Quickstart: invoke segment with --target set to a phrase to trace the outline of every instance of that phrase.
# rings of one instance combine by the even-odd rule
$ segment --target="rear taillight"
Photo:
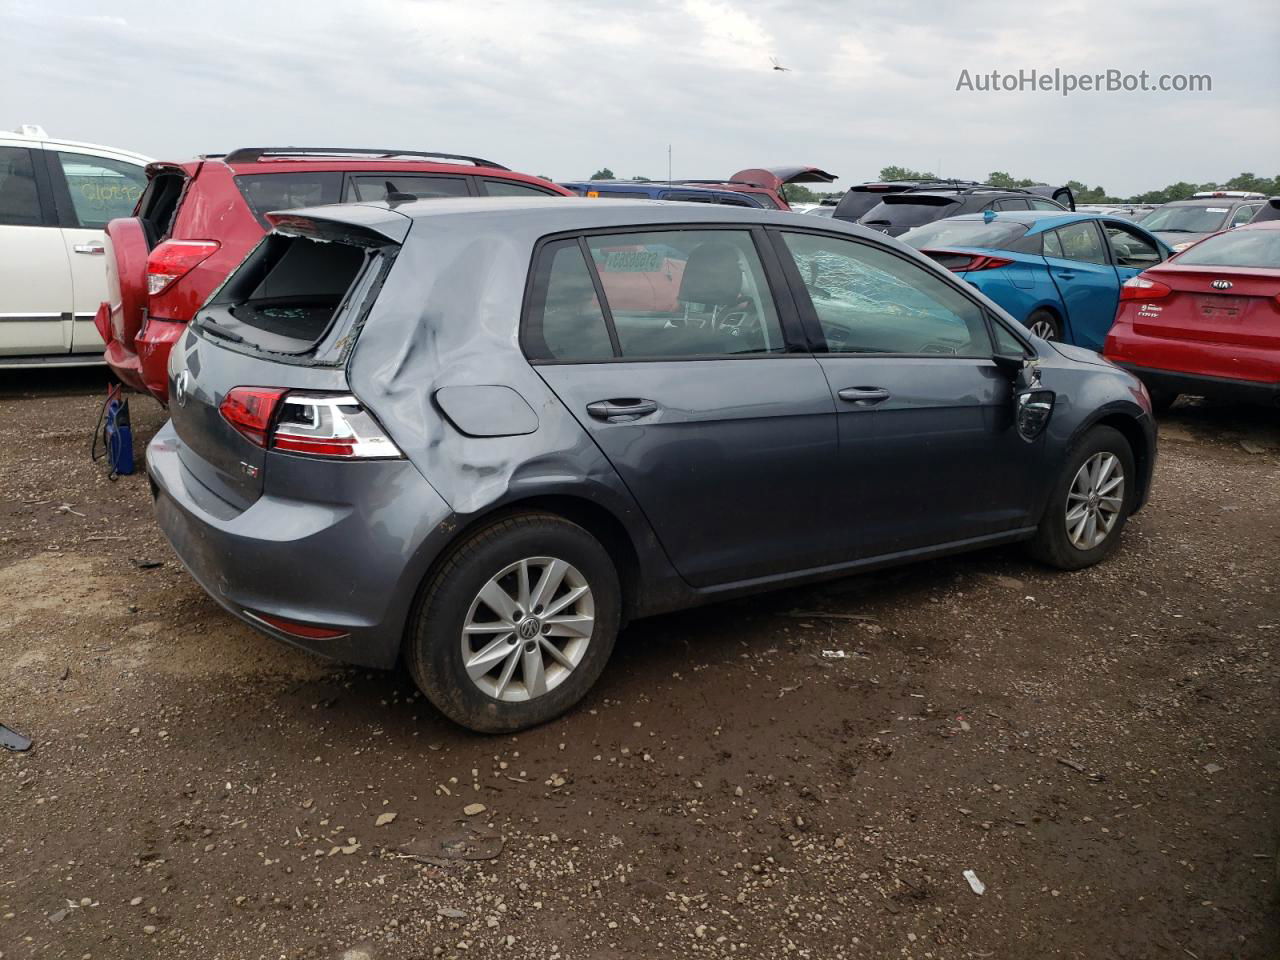
[[[1013,259],[991,255],[961,253],[942,250],[923,250],[922,252],[931,257],[941,265],[954,272],[969,272],[1001,268],[1014,263]]]
[[[1172,289],[1164,283],[1138,275],[1129,279],[1121,286],[1119,299],[1121,302],[1136,300],[1150,300],[1162,298],[1172,293]]]
[[[147,282],[149,295],[155,296],[163,292],[173,283],[184,276],[219,249],[220,243],[210,240],[169,240],[161,243],[152,250],[147,260]]]
[[[298,454],[346,459],[381,459],[402,457],[401,452],[354,396],[347,394],[326,394],[306,392],[292,392],[277,388],[235,387],[227,393],[219,408],[224,419],[243,436],[256,446]]]

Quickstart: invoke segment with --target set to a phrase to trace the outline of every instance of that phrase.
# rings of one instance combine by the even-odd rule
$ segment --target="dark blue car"
[[[1034,334],[1048,340],[1059,340],[1100,351],[1116,314],[1120,286],[1128,279],[1171,256],[1171,249],[1143,227],[1114,216],[1036,211],[988,212],[935,221],[905,233],[900,239],[964,278],[1010,313]]]
[[[616,199],[646,199],[681,202],[699,202],[760,209],[764,206],[748,194],[733,191],[686,184],[650,181],[610,180],[589,180],[576,182],[563,182],[558,184],[580,196]]]

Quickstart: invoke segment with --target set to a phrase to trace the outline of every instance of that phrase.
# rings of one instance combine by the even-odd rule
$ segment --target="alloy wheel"
[[[586,579],[576,567],[555,557],[530,557],[508,565],[484,584],[470,605],[461,634],[462,661],[470,679],[483,692],[494,699],[517,703],[541,697],[564,682],[581,662],[593,637],[595,617],[594,595]]]
[[[1092,550],[1105,541],[1119,518],[1124,502],[1124,472],[1119,458],[1111,452],[1102,451],[1091,456],[1080,467],[1068,492],[1065,514],[1065,521],[1068,538],[1074,547],[1083,551]]]
[[[1045,340],[1056,340],[1057,334],[1056,330],[1052,321],[1046,318],[1037,320],[1030,325],[1029,329],[1031,333]]]

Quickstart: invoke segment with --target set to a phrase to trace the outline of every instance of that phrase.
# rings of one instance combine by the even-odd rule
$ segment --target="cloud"
[[[997,0],[909,6],[887,0],[528,0],[491,0],[480,9],[450,0],[313,0],[305,5],[236,0],[157,11],[139,0],[114,0],[110,16],[89,0],[67,0],[55,6],[20,1],[0,8],[6,54],[0,66],[0,122],[40,122],[55,135],[117,145],[172,159],[249,144],[314,143],[438,149],[491,156],[516,168],[566,178],[584,176],[604,164],[625,175],[664,176],[669,143],[677,176],[724,176],[744,166],[792,160],[815,162],[856,182],[893,163],[979,178],[996,169],[1047,179],[1078,179],[1127,194],[1184,179],[1200,182],[1248,170],[1273,175],[1280,144],[1272,100],[1280,82],[1272,0],[1243,0],[1208,15],[1199,0],[1136,0],[1121,6],[1093,0],[1052,0],[1033,8]],[[1032,68],[1094,72],[1109,68],[1213,74],[1212,94],[986,94],[955,92],[959,71]],[[792,72],[772,71],[773,55]]]

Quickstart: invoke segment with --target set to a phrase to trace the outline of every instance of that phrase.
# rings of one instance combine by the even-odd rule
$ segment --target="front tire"
[[[552,513],[515,514],[482,529],[457,546],[425,587],[406,644],[405,661],[418,687],[441,712],[460,725],[484,734],[511,732],[544,723],[574,706],[596,682],[609,658],[620,624],[621,594],[616,568],[604,547],[584,528]]]
[[[1065,570],[1076,570],[1098,563],[1115,548],[1135,501],[1137,479],[1133,452],[1126,438],[1114,428],[1099,425],[1086,434],[1066,462],[1030,547],[1031,554],[1041,562]]]

